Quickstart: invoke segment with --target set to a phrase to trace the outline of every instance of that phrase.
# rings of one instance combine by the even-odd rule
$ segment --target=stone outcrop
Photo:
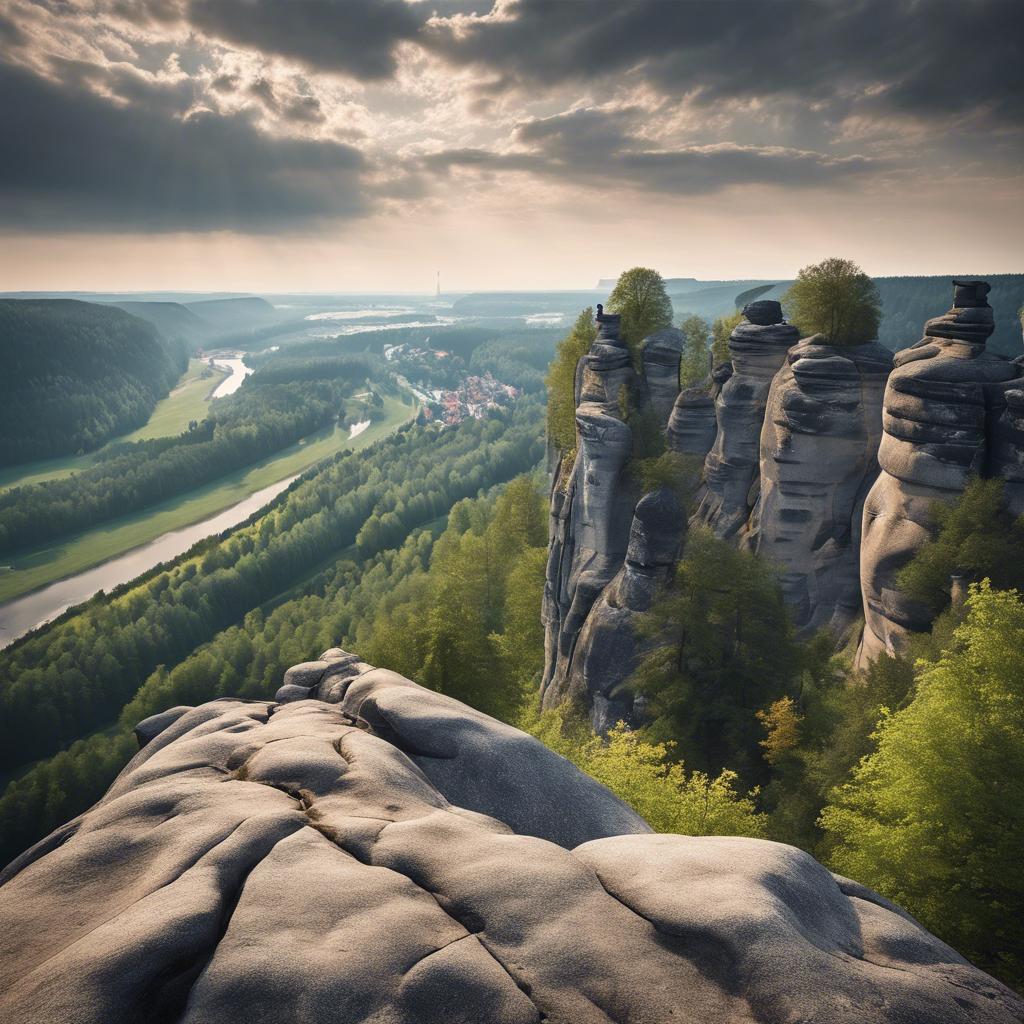
[[[547,708],[575,698],[589,709],[595,726],[602,729],[620,719],[632,721],[632,694],[620,692],[620,684],[633,670],[636,642],[633,630],[634,615],[648,607],[654,588],[674,562],[685,527],[685,515],[673,496],[642,496],[628,465],[634,446],[634,431],[626,420],[630,413],[651,429],[664,431],[675,421],[680,438],[690,429],[679,425],[679,365],[684,345],[683,332],[670,328],[657,331],[642,341],[639,372],[634,370],[631,355],[619,336],[619,316],[598,312],[598,336],[577,369],[577,449],[571,469],[561,465],[553,476],[549,552],[543,608],[547,652],[541,693]]]
[[[883,420],[884,431],[878,454],[880,473],[864,505],[860,566],[865,626],[857,662],[863,664],[882,654],[904,651],[909,633],[928,629],[931,614],[900,591],[895,578],[933,532],[932,505],[937,501],[952,501],[962,492],[972,475],[1004,475],[1011,507],[1024,511],[1024,494],[1020,420],[1024,397],[1019,365],[986,350],[986,341],[993,330],[992,311],[987,302],[988,285],[983,282],[954,282],[954,308],[926,323],[922,341],[898,353],[885,393]]]
[[[780,568],[783,591],[797,629],[806,634],[828,627],[836,637],[846,634],[860,616],[859,539],[864,499],[878,472],[876,455],[882,431],[882,396],[892,364],[892,353],[876,342],[854,346],[830,346],[817,336],[805,339],[790,349],[770,386],[760,438],[759,496],[746,529],[745,543]]]
[[[640,647],[634,616],[649,609],[658,586],[664,582],[678,557],[684,513],[674,492],[662,489],[644,496],[637,504],[632,523],[625,562],[611,583],[603,589],[580,628],[576,656],[570,665],[567,682],[567,697],[589,708],[592,727],[602,735],[619,721],[632,722],[639,718],[633,694],[623,687],[625,677],[635,664]]]
[[[1022,1020],[1024,1002],[929,934],[896,906],[793,848],[759,840],[655,835],[616,798],[531,738],[432,691],[336,649],[290,673],[283,695],[290,702],[219,700],[140,725],[144,745],[97,805],[37,845],[0,875],[0,1019],[26,1024],[182,1021],[186,1024],[387,1022],[391,1024],[604,1024],[615,1021],[727,1024],[799,1020],[827,1024],[1008,1024]]]
[[[717,436],[705,460],[704,491],[694,519],[709,526],[718,537],[732,538],[745,526],[755,503],[760,455],[760,437],[768,395],[774,376],[783,365],[788,351],[800,339],[797,328],[784,322],[780,303],[763,299],[748,305],[744,311],[745,320],[736,327],[728,340],[733,372],[723,384],[715,402]]]

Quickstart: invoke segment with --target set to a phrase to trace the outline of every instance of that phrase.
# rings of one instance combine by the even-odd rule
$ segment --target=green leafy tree
[[[875,283],[852,261],[839,258],[829,258],[818,264],[801,269],[796,280],[783,297],[789,320],[798,325],[803,335],[822,334],[831,345],[857,345],[876,339],[881,318],[881,303]]]
[[[685,340],[685,345],[680,364],[680,387],[685,389],[700,384],[708,377],[709,342],[710,328],[706,320],[696,315],[691,315],[682,322],[681,327]]]
[[[654,331],[671,326],[673,317],[673,307],[665,289],[663,277],[654,269],[635,267],[622,273],[609,297],[607,304],[609,311],[621,314],[621,335],[637,359],[639,354],[641,340]]]
[[[1024,983],[1024,875],[1019,868],[1024,839],[1024,604],[1018,591],[996,591],[985,581],[972,585],[965,619],[953,634],[953,643],[936,662],[920,662],[915,698],[904,708],[884,718],[877,731],[877,749],[859,764],[850,783],[837,789],[821,821],[835,842],[831,866],[896,900],[967,957],[1013,984]]]
[[[677,741],[684,760],[703,771],[716,772],[727,766],[747,774],[765,774],[758,741],[764,737],[755,712],[786,694],[800,674],[800,657],[775,574],[769,565],[751,553],[737,550],[702,527],[692,530],[671,584],[663,589],[641,621],[640,631],[653,645],[632,676],[631,686],[649,699],[654,719],[651,729],[653,738]]]
[[[1004,588],[1024,584],[1024,521],[1013,517],[1005,506],[1003,480],[974,478],[955,500],[949,503],[935,502],[931,510],[934,523],[937,528],[935,537],[924,544],[897,577],[898,586],[909,596],[919,601],[936,614],[949,602],[950,576],[961,575],[969,582],[989,577],[995,586]]]
[[[597,335],[593,307],[588,307],[581,312],[569,334],[559,343],[554,359],[550,365],[546,381],[548,398],[547,411],[547,425],[548,437],[557,449],[564,453],[575,451],[576,439],[575,412],[575,378],[577,365],[581,357],[588,352]]]
[[[620,723],[605,739],[595,736],[583,721],[574,719],[563,707],[541,713],[534,708],[524,713],[518,724],[608,788],[640,814],[656,831],[689,835],[737,835],[764,837],[767,833],[767,816],[756,811],[757,790],[745,793],[737,789],[737,773],[725,769],[714,777],[699,771],[688,771],[676,757],[673,744],[652,742],[643,731],[631,731]]]
[[[728,339],[734,329],[743,319],[742,313],[737,310],[734,314],[716,318],[712,325],[712,356],[714,365],[717,366],[731,361],[731,356],[728,345]]]

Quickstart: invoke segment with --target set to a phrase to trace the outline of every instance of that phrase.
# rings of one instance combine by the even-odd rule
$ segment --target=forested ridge
[[[173,666],[194,649],[353,544],[361,559],[400,543],[410,530],[446,514],[454,502],[535,465],[542,453],[538,404],[522,403],[511,412],[441,430],[411,427],[363,452],[339,455],[330,464],[308,474],[247,526],[200,543],[190,553],[111,596],[99,596],[77,612],[24,638],[0,653],[0,765],[7,770],[53,752],[113,719],[157,665]]]
[[[215,401],[207,418],[179,436],[110,446],[90,468],[67,478],[10,489],[0,494],[0,555],[10,555],[146,507],[209,482],[285,448],[314,431],[344,417],[346,397],[366,388],[375,368],[367,357],[345,356],[326,364],[324,360],[289,360],[281,367],[272,362],[249,378],[235,394]],[[351,405],[373,416],[373,406],[358,400]]]
[[[152,325],[118,308],[73,300],[24,300],[4,299],[0,301],[0,356],[4,369],[0,390],[0,465],[10,465],[73,452],[93,450],[115,436],[144,424],[156,404],[186,369],[188,354],[182,340],[165,340]]]

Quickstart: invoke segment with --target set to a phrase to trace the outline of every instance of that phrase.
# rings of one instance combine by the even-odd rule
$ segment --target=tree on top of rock
[[[789,321],[797,325],[804,336],[821,334],[830,345],[859,345],[873,340],[877,337],[881,314],[881,303],[875,283],[852,261],[830,257],[818,264],[801,269],[797,279],[784,295],[783,300]]]
[[[621,315],[621,335],[634,353],[638,351],[640,342],[652,332],[672,325],[673,313],[672,305],[665,288],[662,276],[656,270],[635,266],[621,274],[608,300],[608,309]]]

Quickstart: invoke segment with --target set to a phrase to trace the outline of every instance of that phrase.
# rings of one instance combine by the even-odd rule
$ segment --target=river
[[[214,399],[229,395],[238,390],[245,378],[254,371],[245,365],[241,357],[212,357],[211,362],[216,366],[230,371],[230,375],[216,387],[212,395]]]
[[[57,616],[70,607],[85,601],[101,590],[108,591],[131,580],[159,564],[181,555],[201,539],[221,532],[242,522],[287,488],[298,475],[293,475],[258,491],[231,507],[206,520],[167,533],[120,556],[79,574],[53,583],[0,606],[0,648],[7,646],[20,636]]]

